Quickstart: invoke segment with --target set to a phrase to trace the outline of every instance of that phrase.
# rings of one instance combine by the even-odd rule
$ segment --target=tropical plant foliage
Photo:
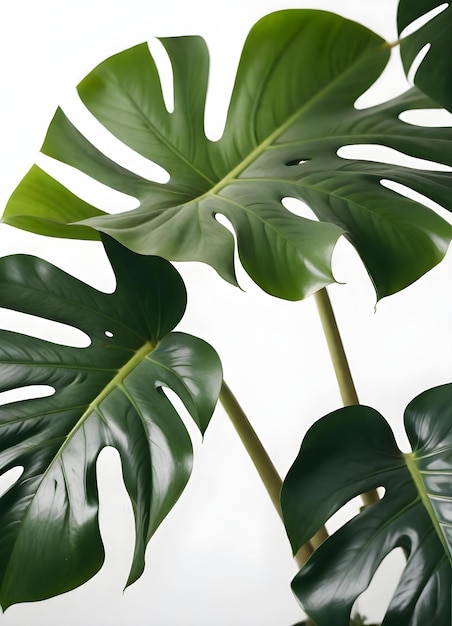
[[[189,335],[170,332],[184,314],[186,295],[182,279],[169,263],[160,258],[138,256],[111,239],[104,243],[118,281],[114,294],[101,293],[42,260],[22,255],[6,257],[0,260],[1,306],[70,325],[89,335],[90,345],[85,348],[64,346],[7,331],[0,331],[1,392],[40,384],[53,387],[54,395],[5,404],[0,411],[0,460],[3,472],[20,465],[24,473],[1,499],[0,518],[0,598],[3,608],[20,601],[38,600],[67,591],[89,579],[102,565],[104,554],[98,526],[97,458],[104,446],[113,446],[119,451],[125,485],[133,505],[136,527],[136,543],[128,584],[143,573],[145,547],[153,533],[178,498],[191,474],[192,448],[187,429],[163,392],[166,386],[178,394],[202,433],[206,429],[221,386],[221,369],[217,355],[207,343]]]
[[[160,39],[172,65],[175,110],[166,109],[158,67],[145,43],[119,53],[102,62],[79,85],[80,98],[98,121],[126,145],[161,166],[170,175],[167,184],[148,180],[113,162],[59,110],[52,119],[41,152],[140,202],[136,209],[111,215],[84,201],[35,164],[10,197],[2,222],[48,236],[102,240],[118,281],[113,294],[99,292],[40,259],[19,255],[0,259],[0,306],[73,326],[88,335],[89,347],[76,348],[0,330],[0,392],[45,385],[53,395],[12,402],[0,408],[0,472],[20,466],[24,473],[0,499],[0,599],[2,606],[50,597],[80,585],[100,570],[104,552],[99,532],[96,463],[102,448],[113,445],[120,453],[124,480],[135,513],[136,543],[128,584],[142,574],[146,543],[181,494],[191,472],[192,446],[185,425],[163,392],[166,386],[178,394],[202,434],[209,423],[223,381],[216,352],[200,339],[173,331],[185,311],[186,293],[181,278],[168,261],[202,261],[212,266],[222,278],[235,285],[234,246],[247,273],[267,293],[290,300],[299,300],[334,282],[330,261],[338,238],[343,234],[359,253],[379,298],[405,288],[443,259],[452,238],[452,225],[411,195],[415,192],[451,211],[452,128],[424,127],[401,120],[403,112],[452,106],[450,79],[450,6],[400,44],[406,72],[427,41],[432,47],[416,75],[416,87],[389,101],[362,110],[355,103],[385,70],[391,46],[370,30],[334,14],[310,10],[285,10],[264,17],[252,29],[244,45],[222,137],[216,142],[205,137],[204,118],[210,59],[204,40],[196,36]],[[284,521],[295,552],[346,502],[366,490],[385,487],[383,500],[368,507],[315,550],[292,584],[296,595],[318,626],[346,626],[355,599],[369,584],[381,560],[398,545],[406,552],[408,562],[385,618],[385,626],[450,623],[452,575],[452,475],[451,384],[420,394],[407,408],[404,422],[413,450],[405,455],[398,449],[388,424],[376,410],[358,405],[338,410],[316,423],[308,433],[282,490]],[[368,160],[347,149],[378,145],[418,160],[411,166]],[[440,0],[400,1],[398,19],[399,32],[438,5]],[[283,205],[288,196],[309,206],[311,218],[298,216]],[[237,238],[219,221],[219,214],[229,220]]]
[[[370,488],[385,487],[385,495],[381,501],[366,508],[321,545],[293,581],[293,590],[318,626],[347,626],[354,600],[368,587],[378,566],[386,555],[397,546],[403,548],[408,555],[407,563],[383,622],[384,626],[401,626],[426,623],[449,624],[451,616],[452,586],[452,528],[451,524],[452,488],[450,478],[452,471],[452,385],[445,385],[425,392],[410,402],[405,413],[405,426],[413,451],[404,455],[397,447],[389,425],[377,411],[361,405],[345,407],[322,418],[306,434],[299,454],[286,478],[282,493],[282,503],[286,526],[294,552],[349,500]]]
[[[415,84],[436,101],[447,109],[452,110],[451,62],[452,56],[451,42],[452,30],[452,7],[439,0],[400,0],[398,10],[398,27],[400,33],[418,19],[438,9],[442,8],[441,12],[409,36],[403,39],[400,46],[402,59],[407,74],[417,56],[428,46],[428,50],[415,75]]]
[[[165,108],[158,71],[145,43],[108,58],[81,82],[78,91],[84,103],[103,125],[131,148],[165,168],[171,176],[166,185],[148,181],[121,168],[103,155],[58,111],[50,127],[41,151],[78,169],[105,184],[140,200],[138,209],[109,216],[81,201],[35,166],[11,197],[2,221],[50,235],[81,237],[95,236],[88,226],[114,237],[138,253],[159,255],[171,260],[198,260],[212,265],[226,281],[235,282],[233,262],[234,241],[230,232],[214,218],[222,213],[234,226],[240,258],[249,275],[268,293],[292,300],[300,299],[332,282],[331,255],[338,237],[343,233],[359,252],[380,298],[406,287],[442,259],[452,237],[452,227],[431,210],[381,184],[382,180],[397,182],[428,197],[450,209],[449,172],[424,171],[420,177],[418,169],[337,156],[340,147],[365,144],[382,145],[422,159],[452,166],[452,129],[423,128],[399,120],[404,110],[433,108],[437,105],[415,89],[391,101],[362,111],[353,106],[358,97],[374,83],[387,63],[390,47],[374,33],[339,16],[320,11],[292,10],[270,14],[255,25],[245,43],[231,100],[224,134],[218,142],[209,141],[204,135],[204,111],[209,59],[205,43],[199,36],[161,39],[171,61],[174,80],[174,112]],[[280,201],[287,196],[303,200],[312,210],[317,220],[302,218],[286,210]]]

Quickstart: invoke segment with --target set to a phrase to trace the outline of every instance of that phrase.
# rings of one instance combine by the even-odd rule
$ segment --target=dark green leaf
[[[366,406],[350,406],[330,414],[315,424],[306,435],[299,454],[285,481],[282,493],[282,505],[286,526],[294,551],[306,541],[337,511],[349,500],[363,492],[381,486],[387,491],[381,501],[365,509],[324,542],[314,553],[292,583],[295,594],[318,626],[344,626],[349,623],[350,611],[355,600],[368,586],[377,568],[385,556],[398,545],[410,555],[383,622],[384,626],[411,626],[415,624],[449,624],[451,616],[452,552],[452,385],[444,385],[425,392],[410,402],[405,413],[405,425],[413,452],[405,454],[398,450],[390,427],[378,412]]]
[[[407,74],[417,56],[426,45],[430,43],[430,47],[415,75],[415,83],[419,88],[444,107],[452,111],[452,8],[450,4],[443,11],[430,20],[423,26],[401,41],[401,55],[404,67]],[[417,19],[445,4],[442,0],[400,0],[398,8],[398,28],[400,33]]]
[[[181,399],[202,433],[207,426],[221,386],[221,368],[217,355],[207,343],[186,334],[170,332],[184,314],[186,299],[184,284],[175,269],[162,258],[138,256],[107,237],[104,243],[118,282],[114,294],[103,294],[38,258],[20,255],[0,259],[0,306],[66,324],[84,331],[92,341],[87,348],[68,347],[9,331],[0,331],[0,392],[35,385],[49,385],[55,389],[53,396],[15,402],[0,407],[0,464],[2,473],[18,465],[25,468],[20,478],[0,499],[0,601],[4,608],[16,602],[43,599],[74,588],[93,576],[102,565],[104,554],[98,526],[97,457],[106,445],[119,450],[124,480],[134,510],[136,530],[135,549],[128,584],[139,578],[144,566],[144,553],[147,542],[179,497],[190,475],[193,448],[184,424],[162,390],[165,386],[173,390]]]
[[[336,151],[347,145],[380,144],[408,155],[452,165],[452,129],[421,128],[401,121],[399,116],[404,110],[435,107],[432,102],[415,90],[388,103],[358,111],[353,104],[375,81],[388,61],[389,47],[381,38],[359,25],[324,11],[290,10],[267,15],[252,28],[243,50],[223,137],[215,143],[204,135],[204,110],[208,76],[208,54],[204,41],[197,37],[165,38],[161,40],[171,60],[174,79],[174,112],[166,110],[157,69],[145,43],[106,59],[78,87],[82,100],[99,121],[131,148],[165,168],[171,176],[167,185],[148,181],[111,162],[74,128],[61,111],[56,112],[42,149],[47,155],[72,165],[110,187],[139,199],[138,209],[109,216],[82,204],[78,224],[105,232],[137,252],[179,261],[196,260],[210,264],[228,281],[235,283],[233,261],[234,241],[231,233],[214,218],[220,213],[230,220],[236,233],[239,256],[248,274],[267,292],[288,299],[298,300],[332,282],[331,255],[338,237],[343,233],[359,252],[380,298],[405,287],[442,260],[452,237],[452,227],[431,210],[381,185],[381,179],[396,181],[451,209],[450,174],[339,157]],[[40,199],[23,198],[29,185],[26,177],[9,201],[3,220],[7,223],[44,232],[66,236],[69,222],[74,222],[73,202],[63,196],[55,202],[55,190],[43,183]],[[297,198],[309,205],[318,220],[299,217],[285,209],[280,201],[285,197]],[[46,196],[51,193],[49,212],[45,207]]]

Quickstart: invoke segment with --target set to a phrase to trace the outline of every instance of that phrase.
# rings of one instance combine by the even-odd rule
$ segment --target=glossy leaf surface
[[[389,425],[377,411],[365,406],[350,406],[327,415],[309,430],[303,442],[300,452],[285,481],[282,493],[282,505],[286,526],[294,552],[347,502],[359,494],[380,486],[385,487],[385,494],[381,501],[365,509],[325,541],[315,552],[293,581],[292,586],[297,597],[318,626],[348,626],[352,606],[355,600],[368,586],[378,566],[386,555],[397,546],[404,548],[409,557],[383,622],[384,626],[406,626],[416,624],[449,624],[451,616],[452,558],[452,385],[445,385],[425,392],[410,402],[405,413],[405,426],[412,448],[412,453],[403,454],[398,449]]]
[[[407,74],[418,55],[428,44],[430,46],[415,75],[415,84],[423,91],[436,101],[452,112],[452,8],[450,4],[445,8],[443,0],[400,0],[398,8],[398,28],[400,33],[418,19],[443,6],[444,10],[434,17],[408,37],[403,38],[400,46],[402,59]]]
[[[69,325],[86,333],[91,341],[87,348],[71,347],[8,331],[0,331],[0,391],[27,388],[31,385],[48,385],[54,389],[54,395],[9,403],[0,407],[0,464],[2,473],[17,466],[25,468],[18,481],[0,498],[0,600],[3,607],[22,601],[43,599],[74,588],[92,577],[102,565],[104,553],[98,526],[97,457],[104,446],[113,446],[119,451],[125,485],[133,507],[136,530],[135,548],[128,584],[137,579],[143,571],[145,547],[153,533],[179,497],[189,477],[192,460],[191,441],[184,424],[162,390],[170,387],[181,399],[202,433],[206,429],[221,386],[221,368],[217,355],[207,343],[189,335],[171,332],[185,311],[186,295],[182,279],[169,263],[157,257],[142,257],[107,238],[105,245],[118,282],[114,294],[101,293],[42,260],[22,255],[0,258],[0,306]]]
[[[80,96],[94,116],[126,145],[168,170],[171,179],[165,184],[148,181],[120,167],[100,152],[58,111],[50,127],[42,149],[44,153],[77,168],[106,185],[139,199],[139,208],[110,216],[82,202],[78,216],[75,198],[35,166],[9,200],[3,219],[6,223],[53,235],[85,237],[96,236],[88,227],[105,232],[139,253],[159,255],[172,260],[198,260],[210,264],[228,281],[235,283],[233,253],[235,244],[231,233],[214,218],[218,213],[226,216],[235,230],[240,260],[251,277],[267,292],[286,299],[298,300],[332,282],[331,255],[338,237],[343,233],[358,251],[372,279],[379,298],[404,288],[441,260],[451,240],[452,228],[434,212],[380,184],[382,179],[400,183],[451,209],[450,174],[338,156],[337,151],[345,145],[379,144],[421,159],[452,165],[452,129],[422,128],[401,121],[398,116],[405,110],[437,106],[415,89],[391,101],[365,110],[355,110],[354,103],[376,80],[388,61],[389,47],[381,38],[360,25],[323,11],[289,10],[267,15],[252,28],[244,47],[229,108],[224,134],[219,141],[208,141],[203,130],[209,59],[205,42],[198,36],[160,39],[171,61],[174,84],[174,112],[165,108],[158,71],[145,43],[110,57],[89,74],[79,86]],[[316,218],[306,219],[286,210],[280,201],[285,197],[299,198],[311,208]]]

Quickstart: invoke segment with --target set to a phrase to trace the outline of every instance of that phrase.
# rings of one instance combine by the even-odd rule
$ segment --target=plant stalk
[[[323,329],[329,350],[344,406],[359,404],[359,400],[351,373],[350,369],[329,296],[326,288],[324,288],[315,293],[315,299]],[[360,495],[365,506],[378,502],[379,498],[377,491],[375,489]]]
[[[314,294],[315,299],[323,329],[326,339],[338,383],[342,401],[344,406],[359,404],[359,401],[340,334],[327,290],[324,288]]]
[[[282,480],[256,433],[243,410],[227,384],[223,381],[219,397],[221,403],[239,436],[259,475],[281,520],[283,520],[282,512],[280,502],[280,495],[282,487]],[[298,552],[295,556],[295,560],[300,567],[307,561],[313,551],[313,545],[308,541]]]
[[[220,401],[229,417],[243,444],[254,464],[261,478],[273,504],[277,512],[282,520],[282,514],[280,504],[280,494],[282,486],[282,480],[243,410],[227,384],[223,381],[219,397]]]

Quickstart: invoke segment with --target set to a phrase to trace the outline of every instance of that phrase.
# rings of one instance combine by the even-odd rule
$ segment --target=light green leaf
[[[390,427],[378,412],[366,406],[348,406],[324,417],[308,431],[298,456],[287,476],[282,491],[282,507],[287,530],[294,552],[305,542],[337,511],[348,501],[359,494],[380,486],[385,487],[385,494],[381,501],[366,508],[323,543],[315,552],[293,581],[292,586],[297,597],[318,626],[347,626],[354,600],[368,587],[377,568],[385,556],[398,545],[410,555],[383,622],[383,626],[410,626],[414,624],[449,624],[451,615],[452,559],[452,385],[448,384],[426,391],[411,402],[405,411],[405,426],[413,451],[405,454],[398,450]]]
[[[429,49],[416,72],[414,82],[419,88],[444,107],[452,111],[452,72],[451,68],[452,48],[452,8],[450,4],[442,11],[409,36],[402,39],[400,46],[402,61],[407,74],[419,53],[429,44]],[[442,0],[400,0],[397,15],[399,33],[418,19],[445,4]]]
[[[202,433],[208,425],[221,386],[221,368],[217,355],[208,344],[187,334],[170,332],[184,314],[186,299],[184,284],[175,269],[162,258],[138,256],[107,237],[104,243],[118,282],[114,294],[101,293],[42,260],[22,255],[0,258],[0,306],[71,325],[85,332],[91,340],[87,348],[70,347],[7,331],[0,331],[0,392],[43,384],[53,387],[54,395],[15,402],[0,407],[0,465],[2,474],[17,465],[25,468],[19,479],[0,499],[0,599],[3,609],[17,602],[43,599],[70,590],[92,577],[102,565],[104,553],[98,525],[97,458],[104,446],[113,446],[119,451],[125,485],[134,510],[136,533],[135,549],[128,584],[138,579],[144,567],[144,552],[149,539],[179,497],[189,477],[192,461],[192,445],[184,424],[162,390],[167,387],[178,394]]]
[[[105,232],[135,251],[180,261],[197,260],[212,265],[226,281],[236,282],[233,263],[234,241],[230,232],[214,218],[219,213],[233,223],[241,262],[254,281],[270,294],[297,301],[332,282],[331,255],[338,237],[343,233],[360,254],[380,298],[402,289],[442,260],[452,237],[452,227],[430,209],[381,185],[382,178],[399,183],[451,209],[450,174],[337,156],[341,146],[379,144],[422,159],[452,165],[452,129],[422,128],[402,122],[399,117],[404,110],[436,107],[415,89],[390,102],[364,110],[355,110],[354,101],[374,83],[387,63],[390,47],[377,35],[357,24],[327,12],[289,9],[266,16],[253,27],[244,46],[223,135],[219,141],[208,141],[204,132],[204,109],[208,78],[208,53],[203,39],[196,37],[165,38],[161,40],[170,58],[174,80],[174,112],[165,108],[158,72],[146,44],[139,45],[105,60],[80,83],[79,95],[98,120],[128,146],[167,169],[171,177],[167,184],[152,183],[114,164],[101,153],[58,111],[49,129],[42,151],[75,167],[108,186],[139,199],[139,208],[109,216],[83,204],[77,220],[72,209],[74,203],[62,196],[58,207],[52,196],[49,212],[44,205],[51,190],[44,181],[40,200],[22,199],[27,187],[27,176],[12,196],[2,221],[54,235],[66,236],[69,222]],[[286,210],[280,200],[289,196],[307,203],[317,219],[302,218]]]

